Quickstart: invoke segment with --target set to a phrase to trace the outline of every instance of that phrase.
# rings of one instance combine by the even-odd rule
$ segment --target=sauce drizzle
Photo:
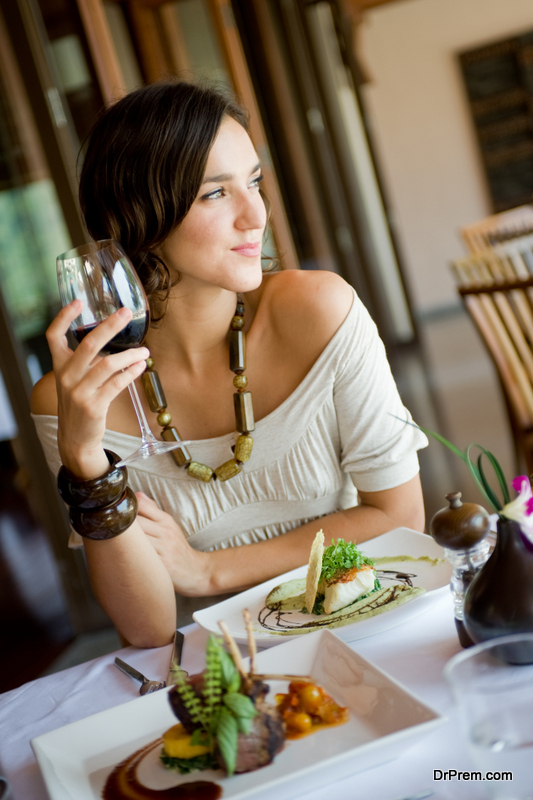
[[[222,794],[222,789],[217,783],[206,781],[196,781],[187,783],[161,790],[150,789],[142,784],[137,777],[137,769],[143,758],[158,746],[162,746],[162,739],[158,739],[131,755],[115,767],[108,778],[102,794],[103,800],[218,800]]]

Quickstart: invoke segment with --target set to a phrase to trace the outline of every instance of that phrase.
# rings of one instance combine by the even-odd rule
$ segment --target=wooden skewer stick
[[[218,621],[218,625],[224,636],[224,637],[234,661],[234,663],[242,678],[247,682],[249,678],[248,674],[245,669],[242,657],[238,647],[235,641],[231,635],[224,621]]]
[[[254,675],[256,666],[255,661],[257,651],[255,639],[253,632],[250,613],[248,609],[243,609],[243,615],[248,638],[250,666],[250,675]]]

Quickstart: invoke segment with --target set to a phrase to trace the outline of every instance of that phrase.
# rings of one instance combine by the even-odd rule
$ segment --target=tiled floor
[[[0,692],[21,684],[41,674],[56,671],[120,648],[118,636],[112,628],[73,639],[54,566],[44,537],[25,506],[21,494],[8,486],[14,475],[8,469],[2,477],[4,489],[0,494]],[[421,348],[410,348],[395,357],[393,367],[404,401],[420,425],[437,430],[461,448],[472,442],[478,442],[496,454],[509,479],[514,474],[512,452],[504,407],[493,368],[471,324],[461,310],[423,323]],[[464,466],[441,445],[433,440],[427,449],[420,453],[421,471],[426,507],[427,524],[438,509],[446,505],[445,496],[448,492],[461,490],[465,501],[480,502],[479,494]]]

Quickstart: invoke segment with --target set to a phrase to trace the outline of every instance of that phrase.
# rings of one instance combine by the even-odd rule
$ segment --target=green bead
[[[247,435],[241,434],[238,438],[235,446],[234,455],[236,460],[242,462],[247,462],[250,458],[253,446],[253,438]]]
[[[248,384],[248,379],[245,375],[241,374],[234,375],[233,383],[234,387],[240,390],[244,390]]]
[[[192,461],[189,465],[187,469],[188,474],[195,478],[196,478],[205,482],[209,482],[214,474],[214,470],[209,467],[198,462]]]
[[[158,424],[163,428],[169,426],[172,421],[171,414],[167,411],[163,411],[157,415],[157,420]]]
[[[148,357],[146,360],[147,369],[151,370],[152,369],[153,369],[155,363],[152,357]]]
[[[234,330],[239,330],[243,328],[245,323],[244,318],[241,316],[234,316],[231,322],[231,329]]]
[[[233,477],[241,472],[240,466],[238,464],[235,458],[233,458],[224,463],[215,469],[215,474],[217,478],[222,481],[225,481]]]

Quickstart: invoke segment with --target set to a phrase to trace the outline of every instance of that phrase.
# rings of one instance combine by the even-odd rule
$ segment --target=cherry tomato
[[[319,709],[323,701],[322,692],[316,685],[308,684],[302,688],[299,692],[300,705],[303,711],[312,714],[318,714]]]
[[[291,730],[298,733],[306,733],[310,731],[312,726],[312,722],[311,718],[308,714],[301,712],[295,712],[287,715],[286,719],[287,727]]]

